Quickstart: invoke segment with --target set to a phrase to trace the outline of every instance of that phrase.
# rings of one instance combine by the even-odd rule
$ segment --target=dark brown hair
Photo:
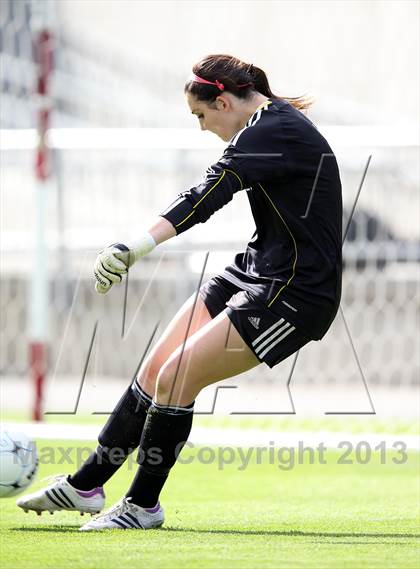
[[[224,85],[224,91],[229,92],[241,99],[247,99],[256,91],[272,99],[283,99],[299,110],[304,110],[310,107],[313,101],[310,97],[302,96],[293,98],[276,95],[272,92],[265,72],[252,64],[248,64],[232,56],[223,54],[207,55],[194,66],[192,70],[194,74],[206,80],[215,82],[216,80]],[[189,79],[185,85],[184,92],[193,94],[198,100],[213,103],[221,92],[217,86],[199,83]]]

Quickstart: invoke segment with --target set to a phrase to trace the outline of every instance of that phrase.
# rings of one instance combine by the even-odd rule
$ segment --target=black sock
[[[187,407],[179,407],[163,406],[153,403],[149,409],[140,444],[138,459],[140,465],[131,486],[126,495],[133,503],[146,508],[154,507],[157,503],[162,489],[170,471],[189,436],[192,424],[194,403]]]
[[[95,452],[93,452],[76,473],[68,478],[69,483],[77,489],[86,490],[101,486],[110,479],[125,461],[129,454],[138,447],[150,404],[151,399],[138,385],[135,380],[121,398],[98,437],[99,444]]]

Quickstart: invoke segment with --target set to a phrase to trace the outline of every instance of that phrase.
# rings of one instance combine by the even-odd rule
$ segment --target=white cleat
[[[108,529],[151,529],[160,527],[164,521],[164,511],[159,503],[153,508],[143,508],[132,503],[130,498],[123,498],[118,503],[102,514],[101,514],[85,524],[80,529],[80,531],[98,531]]]
[[[78,490],[69,483],[66,475],[58,475],[52,484],[38,491],[18,499],[16,504],[26,512],[29,510],[33,510],[39,515],[46,510],[52,514],[56,511],[64,510],[69,511],[77,511],[84,513],[98,514],[102,509],[105,502],[105,496],[102,487],[95,488],[89,491]]]

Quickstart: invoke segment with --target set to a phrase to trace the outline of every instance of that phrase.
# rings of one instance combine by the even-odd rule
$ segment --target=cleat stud
[[[25,509],[24,508],[24,512],[27,513],[28,513],[29,510]]]
[[[80,512],[80,515],[83,516],[84,514],[84,512]]]
[[[42,512],[41,511],[37,511],[37,515],[40,516],[41,516]]]
[[[53,515],[55,513],[53,511],[49,511],[50,515]]]

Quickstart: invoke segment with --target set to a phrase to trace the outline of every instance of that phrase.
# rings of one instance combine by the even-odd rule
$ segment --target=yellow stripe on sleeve
[[[206,193],[193,207],[195,209],[216,186],[221,182],[224,177],[226,173],[225,169],[219,179]]]
[[[187,221],[195,212],[196,211],[192,211],[183,221],[175,225],[175,227],[178,227]]]
[[[233,174],[239,181],[241,185],[241,187],[240,189],[242,190],[244,186],[243,187],[243,183],[241,179],[237,173],[232,170],[228,169],[225,169],[225,171]]]
[[[241,190],[244,188],[243,183],[241,179],[238,174],[232,170],[228,169],[224,169],[223,172],[218,180],[206,193],[193,207],[193,211],[182,221],[176,225],[174,227],[178,227],[185,223],[195,212],[195,209],[208,195],[222,180],[225,176],[227,171],[228,172],[232,174],[237,178],[241,185]]]

